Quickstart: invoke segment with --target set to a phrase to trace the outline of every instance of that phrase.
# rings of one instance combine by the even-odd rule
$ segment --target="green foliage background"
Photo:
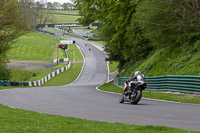
[[[23,30],[27,29],[26,28],[25,23],[26,22],[22,19],[21,12],[19,9],[19,5],[17,1],[13,0],[1,0],[0,3],[1,7],[0,5],[0,79],[9,79],[9,71],[6,67],[7,59],[7,51],[10,49],[13,42],[16,38],[23,34]]]
[[[132,76],[133,71],[139,70],[146,75],[150,76],[157,75],[200,75],[199,69],[200,65],[199,61],[200,21],[200,1],[192,0],[177,1],[175,0],[133,0],[126,0],[122,1],[118,0],[113,0],[101,1],[93,0],[89,1],[85,0],[74,0],[76,4],[77,10],[79,8],[81,17],[78,21],[83,24],[88,24],[93,21],[99,21],[103,26],[100,33],[103,39],[106,43],[106,49],[112,61],[119,61],[119,67],[122,76]]]

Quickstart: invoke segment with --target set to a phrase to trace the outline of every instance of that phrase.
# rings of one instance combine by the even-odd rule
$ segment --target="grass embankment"
[[[181,94],[167,93],[155,92],[143,91],[143,97],[148,98],[164,100],[171,101],[186,103],[189,103],[200,104],[200,96],[196,95],[188,94]],[[101,90],[113,92],[119,93],[123,93],[123,89],[119,87],[114,85],[113,82],[109,82],[111,83],[106,83],[98,88]]]
[[[56,36],[47,34],[39,33],[40,32],[31,31],[31,32],[24,35],[17,39],[16,43],[12,45],[14,46],[8,54],[8,58],[11,59],[23,60],[26,61],[26,60],[33,61],[44,61],[43,63],[47,62],[51,61],[50,62],[57,58],[57,49],[54,50],[54,48],[56,41]],[[11,81],[34,81],[39,80],[47,75],[53,71],[45,70],[21,70],[17,68],[12,70],[11,71]],[[61,58],[66,58],[65,52],[61,49],[58,49],[58,57]],[[58,45],[60,41],[58,38]]]
[[[53,14],[54,16],[53,15],[54,20],[55,21],[51,23],[55,23],[60,24],[67,23],[79,23],[76,21],[79,17],[80,18],[78,11],[74,11],[60,10],[54,10]]]
[[[145,74],[145,76],[152,76],[171,75],[200,75],[200,41],[193,46],[185,45],[175,48],[171,48],[159,49],[153,52],[149,57],[144,60],[136,62],[130,62],[125,65],[124,69],[125,71],[119,76],[125,77],[129,77],[137,70],[138,70]]]
[[[79,11],[77,10],[54,10],[53,13],[62,14],[67,14],[74,15],[78,15],[79,13]]]
[[[56,40],[56,36],[48,34],[45,34],[33,31],[29,33],[20,37],[19,38],[15,44],[13,44],[13,48],[11,50],[8,54],[8,58],[11,59],[25,60],[42,61],[52,61],[55,57],[55,60],[57,55],[57,51],[56,49],[53,56],[52,56]],[[60,58],[64,58],[66,57],[64,52],[62,49],[58,49],[58,53],[59,53],[58,57]],[[59,45],[59,40],[58,43]]]
[[[69,47],[68,53],[69,59],[73,62],[70,69],[69,70],[62,73],[56,76],[41,86],[52,86],[65,85],[70,83],[74,81],[78,76],[83,66],[83,59],[82,55],[79,50],[75,44],[70,44]],[[78,62],[80,63],[77,63]]]
[[[50,73],[54,71],[52,70],[26,70],[16,69],[12,69],[11,72],[11,77],[10,81],[36,81],[41,79]]]
[[[112,73],[118,71],[118,62],[112,61],[114,62],[109,62],[109,67],[110,73]]]
[[[94,121],[80,119],[68,117],[64,117],[60,116],[44,114],[18,109],[9,108],[5,106],[1,105],[0,106],[0,115],[1,119],[0,124],[0,132],[5,133],[12,133],[16,132],[25,133],[29,132],[36,133],[41,132],[39,133],[48,132],[58,132],[65,133],[69,132],[84,133],[104,133],[102,132],[111,133],[122,133],[126,132],[143,133],[153,133],[157,132],[166,133],[193,133],[193,131],[189,131],[172,128],[165,127],[159,126],[142,126],[128,125],[117,123],[98,122]]]

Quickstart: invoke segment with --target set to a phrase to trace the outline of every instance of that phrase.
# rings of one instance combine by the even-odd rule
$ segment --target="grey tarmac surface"
[[[85,57],[85,65],[81,74],[79,78],[74,82],[68,85],[62,86],[44,87],[26,88],[22,88],[3,90],[0,91],[0,103],[6,105],[10,107],[17,108],[44,113],[80,118],[84,119],[102,121],[124,123],[128,124],[141,125],[146,125],[165,126],[178,128],[191,130],[200,131],[200,105],[178,103],[158,101],[154,100],[142,99],[141,100],[138,105],[132,105],[128,103],[122,104],[118,103],[120,95],[98,91],[97,92],[96,87],[109,80],[108,79],[107,62],[105,62],[105,55],[95,47],[83,40],[69,37],[65,36],[66,38],[75,40],[78,46],[79,46]],[[91,51],[88,50],[88,46],[83,45],[86,43],[91,47]]]

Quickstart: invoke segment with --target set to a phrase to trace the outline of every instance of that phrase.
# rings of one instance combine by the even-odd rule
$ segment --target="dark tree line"
[[[144,59],[155,49],[166,47],[177,47],[184,44],[191,45],[191,46],[200,39],[200,1],[198,0],[134,0],[89,0],[73,0],[74,4],[75,4],[77,9],[80,10],[80,15],[82,16],[78,21],[83,24],[88,24],[92,22],[96,21],[100,22],[103,26],[101,30],[101,34],[103,38],[107,43],[106,48],[110,55],[110,60],[115,60],[120,62],[120,68],[127,62],[133,62]]]

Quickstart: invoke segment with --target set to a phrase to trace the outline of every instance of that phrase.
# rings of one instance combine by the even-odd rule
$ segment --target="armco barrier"
[[[0,86],[10,86],[10,81],[6,80],[0,80]]]
[[[164,91],[179,92],[185,93],[200,94],[200,76],[195,76],[183,75],[185,76],[179,75],[169,75],[165,76],[160,76],[152,77],[148,77],[144,78],[146,79],[147,86],[146,90],[160,91]],[[124,82],[128,79],[130,78],[128,77],[123,77],[119,78],[115,78],[114,80],[114,83],[119,86],[123,86]]]

